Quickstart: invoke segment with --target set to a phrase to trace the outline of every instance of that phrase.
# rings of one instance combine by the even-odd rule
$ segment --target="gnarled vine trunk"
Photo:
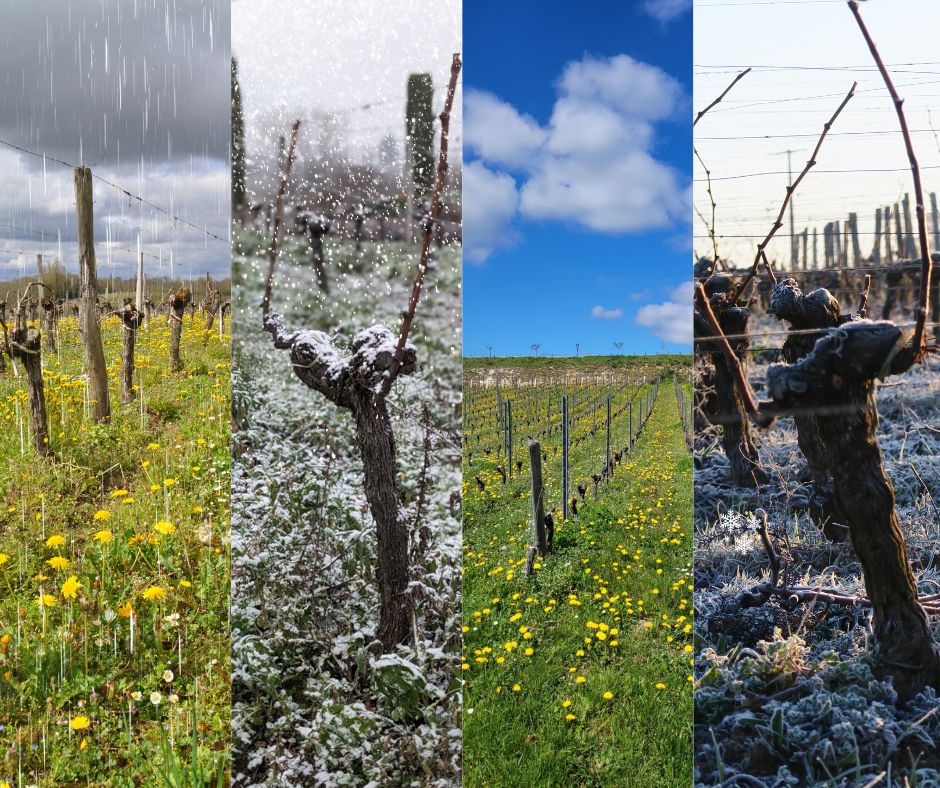
[[[170,357],[170,372],[181,372],[184,367],[180,352],[180,345],[185,311],[192,301],[191,293],[188,288],[182,288],[170,296],[170,314],[171,332],[169,349]]]
[[[47,419],[41,359],[41,333],[33,328],[21,328],[14,331],[11,338],[12,357],[21,362],[26,374],[33,440],[36,451],[40,456],[48,456],[52,454],[48,438]]]

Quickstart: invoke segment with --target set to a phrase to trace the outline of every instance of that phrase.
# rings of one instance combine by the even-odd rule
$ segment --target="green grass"
[[[229,747],[229,427],[229,336],[219,338],[217,328],[204,346],[201,315],[184,319],[182,351],[186,372],[168,374],[168,326],[162,317],[138,335],[136,401],[122,407],[118,385],[122,328],[117,317],[101,321],[113,413],[110,424],[94,425],[86,409],[81,343],[74,318],[61,321],[56,352],[42,350],[52,459],[40,459],[32,448],[23,373],[0,375],[0,747],[8,757],[0,763],[0,785],[157,785],[177,774],[182,763],[190,775],[208,775],[212,784],[226,767]],[[160,692],[159,704],[150,701],[153,692]]]
[[[468,786],[642,785],[685,786],[692,783],[691,668],[691,575],[692,462],[683,440],[671,380],[662,382],[652,415],[631,456],[621,465],[597,502],[588,503],[575,519],[556,528],[555,549],[528,580],[522,566],[529,537],[528,472],[503,487],[487,475],[487,490],[481,494],[474,480],[492,461],[484,457],[465,467],[464,568],[464,784]]]

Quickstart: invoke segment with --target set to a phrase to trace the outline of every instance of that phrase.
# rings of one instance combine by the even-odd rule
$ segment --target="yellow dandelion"
[[[78,731],[87,729],[91,725],[89,718],[86,716],[76,716],[71,720],[70,726],[72,729]]]
[[[41,607],[52,607],[56,605],[58,601],[56,597],[52,595],[48,594],[44,594],[39,596],[37,600],[37,605]]]
[[[46,562],[53,570],[60,571],[69,567],[69,559],[62,556],[54,556],[46,561]]]
[[[133,612],[133,607],[131,602],[127,602],[118,607],[118,614],[123,617],[128,618]]]
[[[47,547],[52,548],[56,548],[64,546],[65,542],[65,538],[60,535],[53,535],[48,537],[45,543]]]
[[[612,692],[608,691],[607,691],[603,693],[603,698],[606,700],[612,700],[614,696]]]
[[[129,495],[129,491],[125,489],[119,489],[111,492],[110,497],[113,498],[118,498],[123,497]]]
[[[94,534],[93,539],[103,544],[109,544],[113,540],[113,536],[111,530],[100,530]]]
[[[521,690],[521,685],[517,683],[513,685],[512,690],[514,692],[520,692]]]
[[[77,592],[83,587],[75,575],[71,575],[62,586],[61,591],[62,597],[68,599],[77,597]]]
[[[152,586],[143,591],[142,596],[145,600],[150,601],[158,600],[164,598],[166,595],[166,590],[159,586]]]
[[[153,526],[156,531],[163,535],[172,535],[176,530],[175,525],[166,521],[160,520]]]
[[[9,556],[8,555],[4,553],[0,553],[0,566],[8,562],[9,558]]]
[[[112,515],[108,510],[99,510],[94,513],[93,520],[96,521],[106,521],[110,519]]]

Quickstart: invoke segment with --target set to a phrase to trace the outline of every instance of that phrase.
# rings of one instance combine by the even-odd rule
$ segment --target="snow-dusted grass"
[[[396,382],[389,399],[397,440],[400,481],[409,514],[413,518],[423,460],[424,404],[429,408],[431,444],[430,484],[423,521],[432,531],[431,545],[412,582],[418,605],[417,642],[383,657],[371,647],[378,621],[375,530],[362,489],[362,474],[351,416],[295,377],[287,353],[274,349],[270,335],[262,331],[259,307],[267,264],[258,236],[247,234],[237,239],[235,269],[233,394],[235,420],[233,502],[233,601],[232,605],[234,782],[238,785],[457,785],[460,780],[460,718],[458,682],[460,522],[459,495],[460,252],[452,247],[438,252],[411,335],[418,352],[419,371]],[[397,332],[419,253],[400,244],[367,244],[358,256],[351,243],[327,242],[326,253],[332,295],[322,296],[302,245],[288,243],[282,252],[271,305],[289,328],[323,331],[344,349],[358,331],[380,323]]]
[[[869,611],[858,608],[794,605],[776,599],[756,608],[741,608],[736,601],[739,592],[768,577],[767,558],[755,529],[754,510],[760,506],[770,513],[770,528],[782,549],[790,583],[838,588],[853,594],[865,593],[861,569],[850,543],[829,544],[809,519],[805,467],[791,419],[783,419],[759,435],[761,459],[771,473],[770,484],[755,492],[727,484],[727,462],[710,431],[697,435],[695,604],[696,608],[696,784],[766,786],[813,785],[940,785],[940,703],[931,689],[903,709],[896,706],[893,688],[879,677],[871,655],[874,646]],[[936,593],[940,585],[940,519],[936,499],[940,494],[940,370],[935,359],[879,386],[880,439],[886,472],[894,484],[902,528],[921,593]],[[760,387],[766,368],[759,364],[751,368],[751,382]]]

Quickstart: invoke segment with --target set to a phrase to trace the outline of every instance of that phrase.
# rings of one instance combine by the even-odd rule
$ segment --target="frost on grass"
[[[459,507],[454,508],[450,493],[460,489],[458,413],[460,371],[459,348],[459,251],[441,252],[434,287],[428,292],[406,353],[413,373],[397,380],[388,399],[397,439],[399,480],[410,526],[416,513],[425,431],[421,406],[429,405],[432,442],[430,478],[422,521],[433,533],[428,551],[416,564],[411,586],[418,607],[416,643],[382,656],[373,645],[380,611],[374,576],[376,561],[375,531],[365,495],[352,415],[298,380],[292,365],[318,365],[324,379],[337,384],[349,374],[378,385],[395,349],[398,311],[406,303],[415,250],[399,244],[373,245],[356,254],[351,243],[327,242],[330,263],[342,273],[339,296],[320,296],[311,267],[296,263],[290,244],[282,253],[274,305],[281,317],[271,314],[267,328],[291,355],[273,351],[258,310],[264,264],[255,254],[236,258],[235,345],[233,393],[235,419],[233,500],[237,501],[233,527],[233,774],[235,785],[378,785],[457,786],[461,748],[458,674],[459,632]],[[236,239],[236,249],[251,250],[255,235]]]
[[[856,595],[865,594],[861,569],[850,542],[835,544],[825,539],[810,519],[811,482],[791,418],[785,418],[759,434],[761,460],[771,479],[755,491],[728,484],[728,463],[709,429],[696,435],[696,606],[695,781],[697,785],[735,784],[752,786],[865,785],[880,775],[882,785],[940,785],[940,701],[930,688],[905,706],[898,706],[893,686],[879,674],[871,653],[873,639],[869,609],[793,603],[775,598],[757,607],[740,607],[740,592],[770,578],[767,557],[758,534],[754,510],[760,507],[770,514],[770,530],[783,560],[788,584],[830,588]],[[940,537],[940,419],[940,369],[934,359],[878,387],[879,438],[887,474],[895,487],[899,517],[921,595],[940,592],[940,573],[936,545]],[[751,369],[752,384],[762,395],[766,368],[759,361]],[[930,621],[936,633],[940,622]]]

